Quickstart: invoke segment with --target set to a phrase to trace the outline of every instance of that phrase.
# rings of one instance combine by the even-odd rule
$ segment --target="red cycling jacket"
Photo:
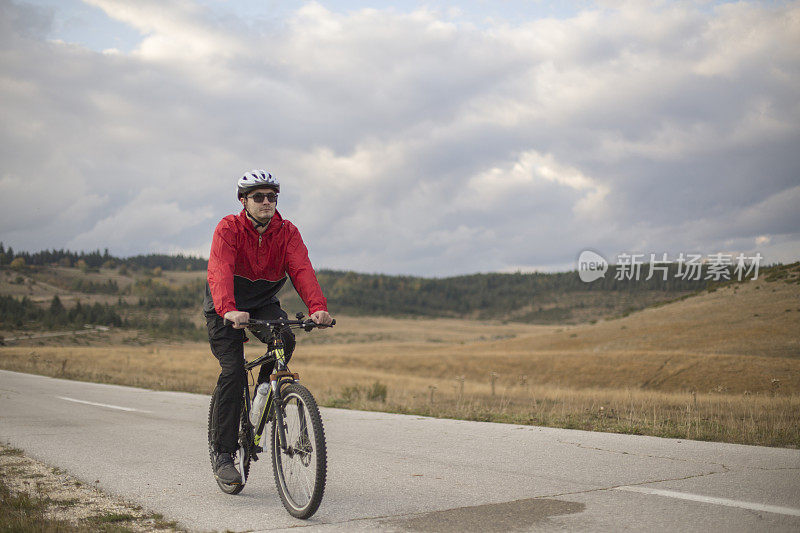
[[[276,211],[263,234],[258,233],[243,209],[239,214],[226,216],[218,224],[213,235],[209,261],[204,311],[209,314],[215,312],[221,316],[230,311],[249,311],[277,301],[277,294],[286,281],[287,274],[311,314],[321,310],[327,311],[327,303],[310,262],[307,249],[297,228]]]

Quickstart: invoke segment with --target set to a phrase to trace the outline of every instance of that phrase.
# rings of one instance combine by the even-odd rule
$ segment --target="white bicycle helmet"
[[[265,170],[257,169],[245,173],[237,182],[238,198],[245,196],[250,190],[266,187],[272,188],[279,193],[280,191],[280,185],[277,179],[267,172]]]

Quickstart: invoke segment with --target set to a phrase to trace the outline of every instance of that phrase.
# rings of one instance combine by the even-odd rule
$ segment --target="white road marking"
[[[739,508],[793,516],[800,516],[800,509],[761,504],[757,503],[714,497],[693,494],[645,487],[633,486],[621,486],[614,489],[615,490],[642,493],[674,498]]]
[[[65,397],[58,396],[57,398],[68,401],[89,405],[124,411],[129,412],[135,412],[150,413],[150,411],[132,408],[94,402]]]

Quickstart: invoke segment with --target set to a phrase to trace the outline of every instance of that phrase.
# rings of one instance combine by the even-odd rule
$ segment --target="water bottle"
[[[253,426],[257,427],[266,404],[268,394],[270,390],[270,384],[266,382],[258,386],[256,396],[251,407],[250,416],[250,420]]]

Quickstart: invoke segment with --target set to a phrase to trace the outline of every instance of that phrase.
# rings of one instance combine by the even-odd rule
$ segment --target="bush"
[[[379,381],[375,381],[367,391],[367,399],[372,401],[376,401],[385,402],[386,400],[388,390],[386,385]]]
[[[336,406],[348,406],[364,397],[367,400],[385,402],[387,397],[388,387],[379,381],[375,381],[370,387],[350,386],[344,387],[341,392],[341,397],[336,399]]]
[[[348,386],[342,389],[341,397],[344,402],[348,404],[359,399],[361,391],[358,386]]]

